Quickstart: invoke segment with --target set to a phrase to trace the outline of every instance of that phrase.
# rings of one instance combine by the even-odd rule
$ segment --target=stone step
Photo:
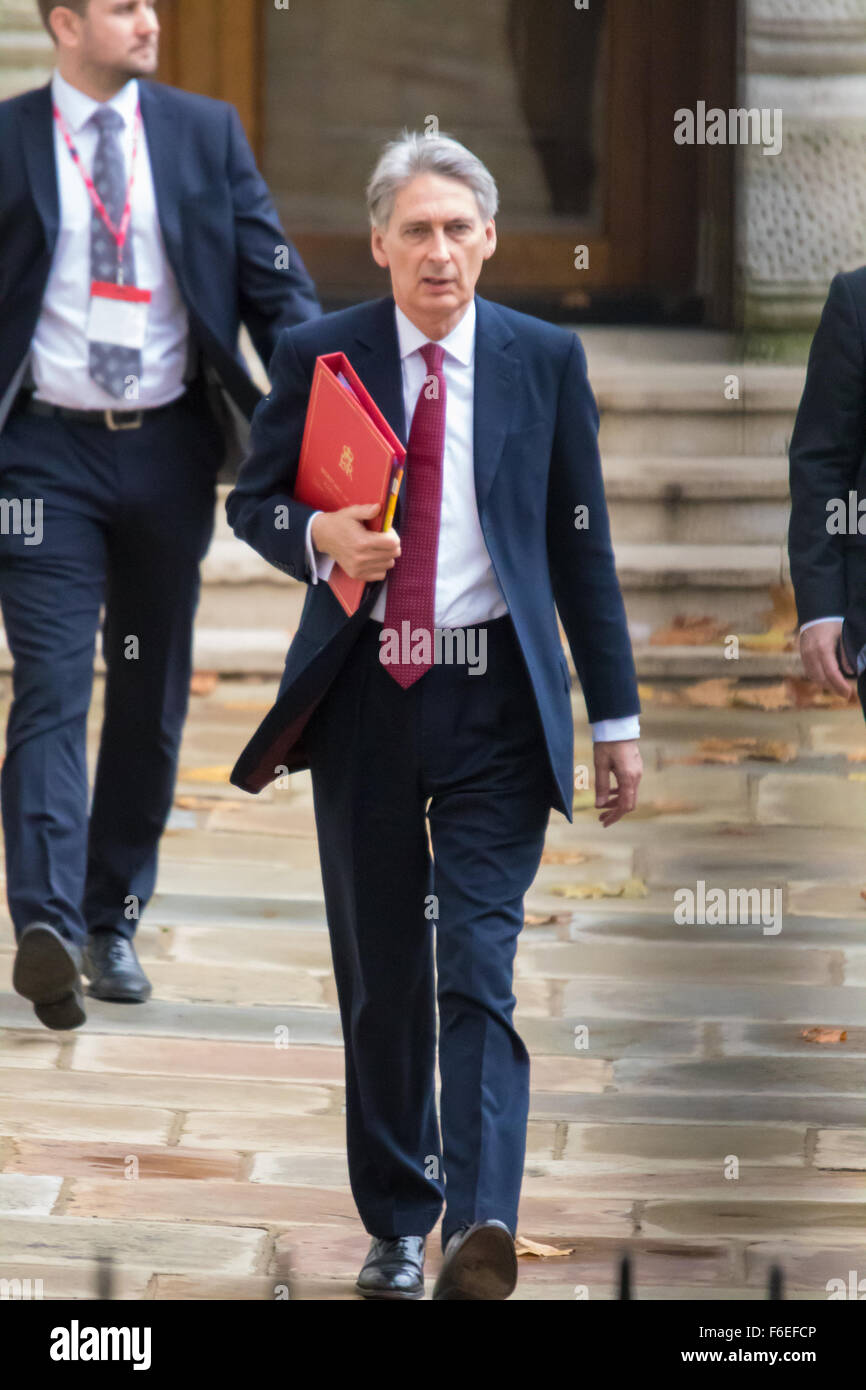
[[[685,457],[618,454],[605,457],[603,467],[613,537],[617,552],[623,543],[686,543],[712,545],[723,535],[734,536],[739,544],[767,543],[785,545],[789,514],[788,462],[784,456],[725,457]]]
[[[603,454],[702,456],[777,456],[786,454],[805,377],[804,367],[757,364],[709,363],[633,364],[612,359],[599,359],[590,375],[601,418],[600,441]],[[738,399],[726,399],[733,378],[738,382]]]

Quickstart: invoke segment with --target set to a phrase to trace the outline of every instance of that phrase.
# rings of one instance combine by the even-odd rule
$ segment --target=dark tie
[[[428,652],[433,655],[435,591],[442,491],[442,469],[445,437],[446,387],[442,365],[445,350],[439,344],[427,343],[421,350],[427,369],[427,375],[418,398],[410,430],[405,467],[405,506],[400,529],[401,554],[388,576],[385,627],[396,632],[403,656],[403,624],[408,621],[410,637],[420,629],[430,633]],[[421,660],[408,663],[383,663],[387,671],[403,688],[408,688],[424,674],[433,662]]]
[[[111,106],[101,106],[90,119],[97,125],[99,136],[92,173],[93,182],[114,227],[118,227],[122,217],[126,200],[127,180],[124,157],[119,138],[124,122],[119,113]],[[127,378],[133,376],[139,384],[141,377],[142,359],[140,350],[112,344],[91,342],[89,346],[89,376],[117,399],[125,398]],[[118,282],[118,263],[117,244],[94,206],[92,210],[91,235],[91,278],[96,281]],[[135,269],[131,230],[127,237],[123,253],[124,284],[135,285]]]

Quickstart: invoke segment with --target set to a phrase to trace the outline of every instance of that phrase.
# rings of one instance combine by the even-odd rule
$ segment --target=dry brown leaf
[[[790,633],[778,628],[774,628],[767,632],[759,634],[741,634],[738,638],[739,644],[749,650],[778,652],[796,650],[796,640]]]
[[[614,888],[605,883],[586,883],[553,885],[550,890],[553,894],[570,899],[583,900],[621,897],[631,899],[641,898],[648,895],[648,890],[642,879],[631,878]]]
[[[822,1044],[829,1044],[847,1041],[847,1031],[843,1029],[816,1026],[802,1030],[801,1036],[807,1041]]]
[[[559,1248],[533,1241],[518,1234],[515,1240],[515,1250],[517,1256],[529,1256],[543,1258],[565,1257],[574,1252],[574,1248]]]
[[[775,740],[763,740],[753,737],[726,738],[722,737],[707,737],[698,743],[698,756],[684,761],[695,763],[703,762],[724,764],[738,763],[745,759],[760,761],[787,762],[794,760],[798,754],[796,744]]]
[[[698,808],[698,804],[682,800],[660,798],[652,802],[643,804],[643,809],[647,817],[663,815],[688,814],[695,812]],[[640,819],[642,807],[640,803],[632,815]]]
[[[220,765],[189,768],[181,768],[178,775],[178,781],[185,781],[215,783],[229,782],[232,769],[232,765]]]
[[[660,628],[652,633],[649,640],[650,645],[669,646],[701,646],[710,645],[722,635],[724,630],[715,618],[684,615],[676,615],[668,626]]]
[[[568,923],[571,919],[570,915],[566,913],[537,914],[527,913],[524,917],[524,924],[530,926],[537,926],[564,923]]]
[[[798,629],[799,622],[793,585],[788,582],[770,587],[772,611],[766,616],[771,628],[791,633]]]
[[[190,694],[197,696],[209,695],[217,686],[219,681],[219,673],[215,671],[194,671],[190,681]]]
[[[812,682],[800,677],[788,677],[786,682],[791,692],[796,709],[820,708],[841,709],[848,707],[852,703],[840,695],[824,690],[819,686]]]
[[[704,708],[720,708],[725,707],[730,703],[733,683],[729,678],[712,678],[697,683],[684,689],[680,692],[686,705]]]
[[[229,810],[234,811],[243,809],[243,803],[233,801],[221,798],[190,795],[181,795],[174,798],[174,805],[182,809],[199,810]]]
[[[551,864],[578,864],[587,862],[592,856],[580,851],[544,851],[540,861],[542,865]]]
[[[851,750],[846,754],[846,760],[850,762],[859,763],[866,762],[866,745],[861,747]]]
[[[770,711],[793,707],[794,698],[786,682],[779,682],[773,685],[758,687],[741,687],[734,692],[733,701],[734,706],[742,706]]]

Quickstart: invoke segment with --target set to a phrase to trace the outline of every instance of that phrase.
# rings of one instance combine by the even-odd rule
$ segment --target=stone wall
[[[740,105],[783,110],[783,152],[766,157],[759,146],[746,146],[740,151],[739,189],[738,268],[747,331],[813,330],[825,299],[829,282],[838,270],[852,269],[866,262],[866,0],[744,0],[744,51]]]

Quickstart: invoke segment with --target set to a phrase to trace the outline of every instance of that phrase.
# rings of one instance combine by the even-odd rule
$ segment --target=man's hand
[[[636,808],[637,790],[643,769],[637,740],[594,742],[594,754],[596,797],[596,807],[601,809],[600,821],[605,829]],[[611,772],[616,780],[616,789],[611,791]]]
[[[807,679],[833,691],[849,700],[856,694],[857,682],[846,677],[840,668],[836,653],[837,642],[842,628],[842,622],[828,620],[816,624],[800,634],[799,643],[801,657]]]
[[[368,530],[363,522],[376,516],[380,509],[378,504],[357,504],[332,512],[322,512],[314,518],[311,529],[311,537],[316,549],[334,558],[349,577],[374,582],[385,578],[388,571],[393,568],[401,552],[399,538],[393,528],[384,534]]]

